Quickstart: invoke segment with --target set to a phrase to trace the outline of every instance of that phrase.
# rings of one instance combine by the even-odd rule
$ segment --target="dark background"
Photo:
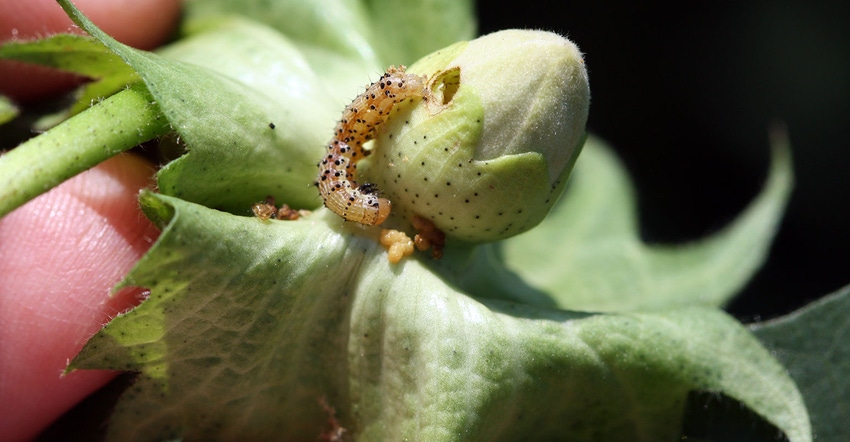
[[[850,96],[850,2],[745,1],[723,6],[654,2],[613,6],[604,2],[565,2],[553,8],[551,1],[533,0],[506,3],[481,0],[477,6],[480,34],[508,28],[530,28],[555,31],[575,41],[583,51],[589,71],[592,99],[588,129],[612,144],[626,164],[637,186],[643,237],[650,242],[677,242],[691,240],[715,232],[736,216],[758,193],[769,167],[768,127],[776,121],[786,124],[792,142],[796,182],[792,199],[767,263],[729,308],[729,312],[746,321],[779,316],[850,283]]]

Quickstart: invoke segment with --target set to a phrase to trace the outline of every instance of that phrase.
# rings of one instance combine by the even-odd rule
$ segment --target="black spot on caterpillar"
[[[341,119],[335,128],[334,135],[327,146],[327,153],[318,165],[319,173],[316,183],[325,206],[346,220],[368,225],[379,225],[387,219],[391,210],[391,203],[388,199],[379,197],[379,191],[374,184],[366,183],[359,185],[355,182],[356,163],[370,153],[362,147],[365,143],[376,136],[380,128],[388,119],[393,106],[405,100],[420,98],[426,100],[430,94],[425,77],[404,73],[404,65],[397,68],[392,67],[353,101],[344,111]]]

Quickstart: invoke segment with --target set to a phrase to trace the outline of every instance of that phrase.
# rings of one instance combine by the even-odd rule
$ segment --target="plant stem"
[[[40,135],[25,142],[0,157],[0,218],[33,198],[49,190],[67,179],[143,142],[164,134],[171,129],[168,122],[143,85],[137,84],[108,98]]]

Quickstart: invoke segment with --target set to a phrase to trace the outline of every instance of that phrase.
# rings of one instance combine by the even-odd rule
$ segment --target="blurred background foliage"
[[[719,5],[649,1],[626,4],[607,2],[571,2],[560,12],[541,0],[527,0],[521,6],[478,1],[479,33],[514,27],[552,30],[569,36],[584,51],[590,75],[592,95],[589,130],[609,141],[621,155],[637,184],[644,239],[654,242],[686,241],[709,234],[725,225],[754,197],[767,175],[769,156],[767,132],[772,123],[784,123],[790,135],[795,163],[796,184],[791,203],[767,264],[728,309],[745,322],[779,316],[850,283],[850,101],[850,3],[841,1],[749,0]]]

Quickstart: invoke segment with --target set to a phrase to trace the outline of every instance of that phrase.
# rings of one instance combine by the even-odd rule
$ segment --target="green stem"
[[[0,218],[33,198],[45,192],[71,177],[141,143],[166,133],[171,127],[143,85],[137,84],[108,98],[44,133],[23,143],[14,149],[0,156]]]

